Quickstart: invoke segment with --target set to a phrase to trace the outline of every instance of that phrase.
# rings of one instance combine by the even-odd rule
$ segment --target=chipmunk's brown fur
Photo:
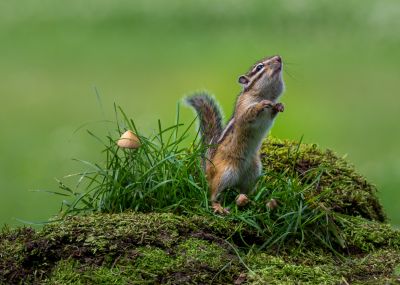
[[[243,90],[237,99],[234,113],[224,129],[222,129],[221,112],[212,97],[204,94],[196,94],[186,100],[197,112],[200,119],[200,128],[204,143],[211,146],[206,154],[205,167],[206,174],[210,189],[214,211],[220,213],[228,212],[220,204],[217,199],[220,192],[227,188],[238,187],[241,193],[248,193],[253,187],[261,172],[261,161],[258,153],[263,138],[271,127],[278,112],[282,112],[284,108],[281,103],[276,103],[284,88],[282,77],[282,62],[279,56],[266,58],[256,63],[246,74],[239,77]],[[241,205],[245,204],[241,201]]]

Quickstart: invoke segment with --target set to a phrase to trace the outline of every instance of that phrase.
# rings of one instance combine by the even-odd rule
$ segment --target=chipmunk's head
[[[268,57],[260,61],[253,65],[247,73],[239,77],[239,83],[242,85],[244,92],[249,91],[252,93],[272,101],[276,101],[283,91],[284,89],[284,85],[282,77],[283,64],[280,56],[276,55],[277,56]]]

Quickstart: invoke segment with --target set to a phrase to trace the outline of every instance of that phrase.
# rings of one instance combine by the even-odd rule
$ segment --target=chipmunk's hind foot
[[[222,207],[222,205],[220,203],[216,202],[215,201],[212,205],[212,206],[214,213],[222,215],[226,215],[230,213],[229,209],[227,208]]]

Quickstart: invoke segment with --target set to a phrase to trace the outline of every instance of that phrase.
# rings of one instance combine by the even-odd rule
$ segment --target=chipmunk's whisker
[[[284,72],[290,77],[295,80],[299,80],[295,77],[290,73],[289,72],[287,69],[284,69]]]

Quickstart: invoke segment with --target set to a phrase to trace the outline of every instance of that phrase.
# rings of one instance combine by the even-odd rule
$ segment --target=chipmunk
[[[186,98],[186,102],[195,109],[200,121],[200,130],[202,137],[202,142],[208,147],[203,162],[208,183],[210,188],[211,200],[214,212],[221,214],[229,213],[228,209],[224,209],[218,201],[218,195],[224,190],[231,187],[238,187],[241,193],[235,202],[241,207],[249,201],[245,194],[252,190],[256,181],[261,174],[262,169],[259,151],[263,139],[271,127],[277,114],[284,111],[284,105],[276,102],[284,90],[282,75],[283,64],[280,56],[273,56],[261,60],[254,64],[247,73],[239,77],[238,81],[242,86],[242,91],[237,98],[233,115],[225,126],[222,125],[222,113],[214,98],[203,92],[196,93]]]

